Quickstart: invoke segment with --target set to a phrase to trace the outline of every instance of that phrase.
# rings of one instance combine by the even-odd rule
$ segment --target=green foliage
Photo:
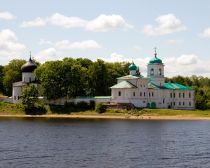
[[[90,108],[89,104],[87,102],[81,101],[82,102],[78,102],[76,105],[77,107],[82,109],[86,109]]]
[[[102,113],[106,112],[106,108],[107,109],[105,105],[102,103],[97,103],[95,109],[96,112],[98,113]]]
[[[3,93],[6,95],[11,96],[12,94],[12,83],[17,82],[22,80],[22,77],[21,66],[27,62],[24,60],[15,59],[11,61],[10,61],[8,65],[4,66],[3,71],[3,75],[4,75],[2,80],[4,89],[3,88]]]
[[[100,59],[95,62],[90,61],[92,60],[80,58],[76,59],[70,58],[66,58],[61,61],[50,61],[45,63],[35,70],[35,74],[36,78],[40,80],[42,88],[43,94],[48,99],[57,99],[63,97],[69,98],[78,96],[101,95],[110,95],[110,91],[109,87],[116,83],[116,78],[127,74],[128,72],[127,64],[123,63],[106,63]]]
[[[23,90],[21,100],[22,100],[22,104],[26,113],[27,114],[36,115],[45,114],[47,112],[44,106],[44,104],[41,104],[38,100],[38,94],[39,94],[36,86],[34,85],[30,85],[26,87]]]

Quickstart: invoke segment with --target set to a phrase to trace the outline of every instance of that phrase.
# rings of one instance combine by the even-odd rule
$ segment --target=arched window
[[[154,71],[153,67],[150,71],[150,75],[153,76],[154,75]]]
[[[160,77],[162,75],[162,71],[160,67],[159,69],[159,73]]]
[[[119,91],[118,94],[118,96],[121,96],[121,91]]]

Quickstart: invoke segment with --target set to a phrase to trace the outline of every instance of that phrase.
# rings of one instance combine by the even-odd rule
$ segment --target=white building
[[[164,76],[164,65],[161,59],[158,58],[155,50],[155,55],[153,59],[150,60],[147,66],[147,77],[143,77],[140,73],[137,66],[133,63],[129,66],[130,74],[119,78],[117,78],[117,84],[111,87],[111,94],[112,98],[110,102],[118,104],[131,104],[137,107],[161,108],[185,109],[195,109],[194,95],[194,91],[190,87],[186,86],[176,83],[166,83]]]
[[[38,83],[33,74],[33,72],[37,67],[36,63],[31,59],[31,56],[29,60],[27,63],[26,63],[21,67],[22,73],[22,81],[17,82],[13,83],[13,89],[12,93],[13,103],[15,103],[19,102],[22,94],[22,90],[25,86],[30,85],[32,84],[37,86],[38,84]]]

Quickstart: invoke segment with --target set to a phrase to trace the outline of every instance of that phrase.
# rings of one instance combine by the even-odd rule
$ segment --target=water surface
[[[85,168],[153,168],[175,168],[179,167],[188,168],[196,168],[200,167],[205,168],[210,168],[210,121],[142,121],[120,120],[109,120],[65,119],[0,119],[0,167],[5,168],[35,168],[39,167],[44,168]]]

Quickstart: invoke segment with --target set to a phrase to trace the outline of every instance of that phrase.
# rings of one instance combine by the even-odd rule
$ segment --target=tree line
[[[95,61],[92,61],[86,58],[64,58],[63,60],[55,61],[49,61],[42,64],[38,63],[38,68],[34,72],[35,77],[40,81],[41,85],[40,91],[42,96],[44,96],[48,99],[55,99],[63,97],[69,98],[79,96],[107,96],[111,94],[110,87],[115,84],[118,77],[123,76],[129,74],[128,66],[131,64],[127,62],[117,62],[113,63],[105,62],[99,59]],[[206,109],[210,108],[210,79],[206,77],[198,76],[192,75],[194,76],[188,77],[178,76],[170,78],[166,78],[166,82],[171,82],[178,83],[189,86],[195,90],[195,94],[196,108],[201,109]],[[27,62],[24,60],[18,59],[14,59],[4,66],[0,66],[0,91],[3,95],[12,96],[12,83],[22,80],[21,66]]]

